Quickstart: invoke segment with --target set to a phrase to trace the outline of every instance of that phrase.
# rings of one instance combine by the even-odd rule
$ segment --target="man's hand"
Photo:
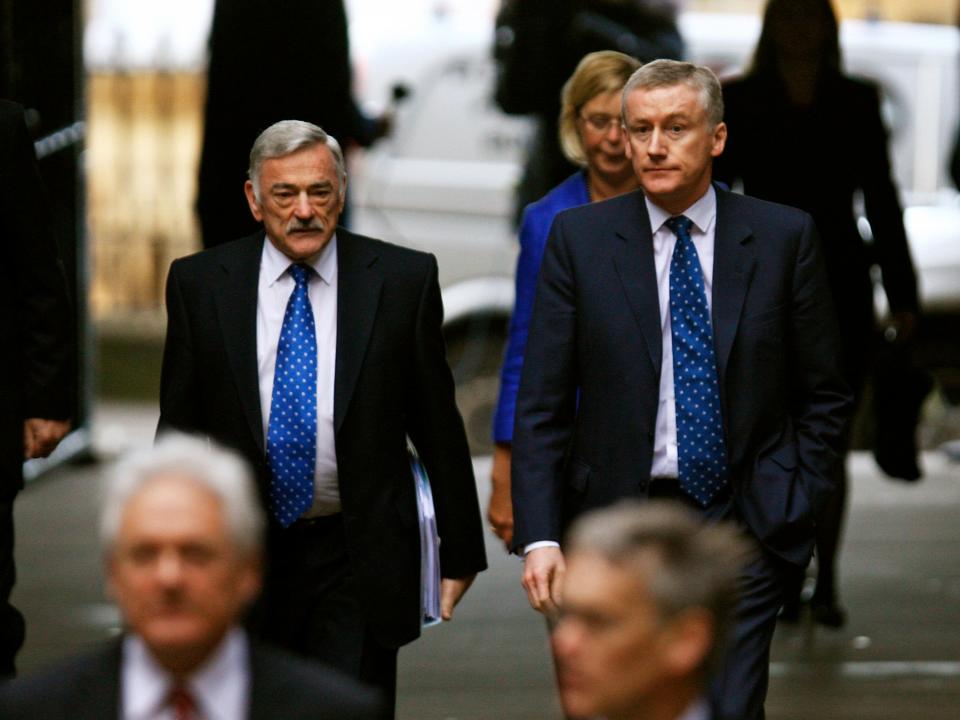
[[[24,421],[24,453],[26,459],[45,457],[51,453],[70,429],[70,422],[37,418],[29,418]]]
[[[511,548],[513,533],[513,519],[510,476],[512,451],[510,444],[498,443],[494,447],[491,479],[492,489],[487,510],[487,518],[493,531],[504,543],[508,553]]]
[[[474,574],[469,576],[461,578],[441,578],[441,616],[444,621],[448,621],[452,619],[454,608],[471,585],[477,575]]]
[[[562,581],[565,573],[565,561],[561,550],[557,547],[541,547],[528,552],[524,559],[524,571],[522,584],[527,593],[530,604],[533,608],[550,618],[556,616],[560,606]]]

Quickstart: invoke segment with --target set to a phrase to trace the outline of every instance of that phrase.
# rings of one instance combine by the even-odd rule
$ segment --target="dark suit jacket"
[[[416,498],[406,450],[406,437],[412,438],[430,476],[441,542],[441,570],[445,577],[464,577],[486,568],[477,496],[463,424],[455,405],[453,379],[446,363],[442,330],[442,306],[434,257],[337,229],[338,301],[334,418],[339,483],[348,554],[365,599],[367,619],[379,641],[387,646],[398,646],[418,637],[421,622],[419,599],[420,569]],[[160,427],[200,433],[238,450],[255,466],[264,500],[268,497],[269,473],[266,465],[257,366],[256,331],[257,286],[264,234],[258,234],[173,262],[167,284],[168,329],[162,370]]]
[[[280,6],[271,0],[218,0],[215,4],[211,28],[204,130],[198,182],[197,206],[205,247],[226,242],[256,230],[258,224],[251,216],[243,190],[250,150],[257,136],[271,124],[288,118],[314,122],[336,138],[346,150],[351,144],[370,145],[376,137],[377,123],[363,115],[351,94],[352,76],[344,0],[285,0]],[[292,28],[304,30],[303,36],[291,36]],[[251,103],[251,91],[257,99]]]
[[[663,346],[649,217],[640,191],[607,201],[572,209],[558,215],[549,238],[539,280],[519,394],[513,453],[514,542],[518,547],[539,540],[560,540],[567,523],[582,512],[629,496],[644,496],[649,488]],[[812,220],[800,211],[718,190],[712,313],[724,425],[735,512],[767,548],[794,563],[806,563],[813,544],[813,520],[833,490],[839,443],[851,399],[838,371],[839,342]]]
[[[729,133],[723,154],[714,161],[714,177],[729,184],[742,179],[745,194],[803,209],[812,215],[819,234],[830,288],[840,324],[848,381],[859,389],[874,340],[873,285],[869,268],[876,263],[881,268],[883,285],[892,311],[918,312],[917,281],[908,246],[900,201],[893,180],[877,88],[872,84],[837,74],[823,77],[811,108],[799,109],[791,105],[782,84],[764,75],[752,75],[724,85],[725,117]],[[854,212],[854,194],[862,193],[864,209],[874,237],[869,246],[861,237]],[[839,118],[849,132],[837,132]]]
[[[0,334],[5,349],[0,355],[0,500],[10,499],[22,487],[23,439],[24,418],[66,419],[70,413],[71,383],[71,329],[73,324],[64,271],[59,258],[49,207],[24,119],[22,107],[12,102],[0,101],[0,240],[4,259],[0,264]]]
[[[267,647],[250,644],[251,678],[249,720],[373,720],[382,716],[378,712],[380,704],[375,693],[338,672]],[[122,643],[115,641],[92,652],[69,660],[43,673],[18,679],[0,687],[0,716],[6,720],[106,720],[120,717],[121,708],[121,665]]]

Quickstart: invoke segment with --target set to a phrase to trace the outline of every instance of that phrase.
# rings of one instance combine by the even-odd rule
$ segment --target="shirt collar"
[[[703,698],[699,698],[689,706],[677,720],[710,720],[710,714],[708,702]]]
[[[703,233],[709,232],[715,222],[717,208],[716,191],[711,183],[705,193],[695,202],[681,213],[690,219],[698,230]],[[662,208],[654,204],[648,197],[644,196],[651,224],[651,231],[654,235],[672,215]]]
[[[234,716],[231,709],[224,715],[224,709],[236,708],[236,698],[246,699],[249,677],[249,647],[246,633],[235,627],[225,637],[210,657],[188,680],[186,684],[203,717],[213,720],[228,720]],[[139,635],[131,634],[124,638],[122,653],[123,680],[122,685],[124,718],[150,718],[164,706],[173,687],[171,675],[156,661]]]
[[[270,287],[279,280],[294,262],[275,247],[269,238],[265,236],[261,262],[261,269],[267,279]],[[337,272],[337,237],[335,232],[330,240],[320,252],[302,262],[312,267],[318,276],[328,285],[332,284]]]

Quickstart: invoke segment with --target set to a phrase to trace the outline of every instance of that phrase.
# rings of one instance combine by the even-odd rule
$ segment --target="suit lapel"
[[[717,215],[715,229],[715,242],[712,299],[712,319],[714,330],[714,343],[721,386],[726,375],[727,364],[736,333],[744,301],[755,267],[755,258],[750,247],[752,233],[748,225],[734,213],[731,207],[729,194],[717,188]]]
[[[383,280],[376,263],[379,256],[369,240],[338,227],[337,232],[338,279],[337,340],[334,398],[334,424],[335,432],[339,431],[345,416],[358,378],[375,319]]]
[[[219,322],[240,400],[252,435],[259,450],[264,452],[264,444],[259,386],[256,339],[257,335],[256,320],[258,283],[264,233],[261,231],[245,239],[234,254],[224,256],[221,262],[223,278],[214,290],[216,298]]]
[[[642,194],[637,192],[634,212],[630,213],[617,233],[621,241],[614,252],[614,265],[631,309],[642,334],[655,373],[659,376],[662,362],[662,334],[660,320],[659,298],[650,222]]]

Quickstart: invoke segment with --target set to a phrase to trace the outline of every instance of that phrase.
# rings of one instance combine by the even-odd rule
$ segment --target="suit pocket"
[[[567,484],[569,489],[577,493],[581,493],[585,491],[589,482],[592,472],[591,467],[577,458],[573,458],[568,468],[567,479]]]

